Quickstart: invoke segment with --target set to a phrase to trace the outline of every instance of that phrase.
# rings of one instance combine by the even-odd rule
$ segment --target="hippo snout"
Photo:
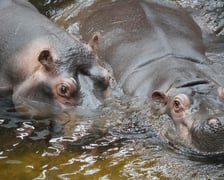
[[[89,71],[90,77],[94,80],[97,85],[98,86],[103,89],[107,89],[109,85],[109,82],[111,77],[108,71],[102,67],[97,65],[94,66],[93,65]]]
[[[192,128],[192,132],[191,130],[192,136],[192,142],[195,147],[200,150],[206,152],[224,152],[224,116],[214,116],[209,118],[205,121],[200,123],[195,123],[195,124]]]

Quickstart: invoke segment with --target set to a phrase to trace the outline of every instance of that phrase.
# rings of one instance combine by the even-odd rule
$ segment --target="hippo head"
[[[101,36],[99,32],[94,32],[94,33],[87,46],[87,52],[90,52],[90,57],[89,55],[90,62],[82,63],[82,61],[78,68],[81,73],[85,75],[90,77],[93,81],[96,89],[100,89],[102,91],[107,91],[108,89],[110,77],[111,77],[108,71],[104,68],[98,64],[99,60],[97,53],[98,48],[99,44],[99,39]]]
[[[159,114],[167,114],[170,116],[174,123],[179,136],[185,143],[192,146],[196,148],[202,152],[211,153],[224,152],[224,88],[217,85],[213,84],[206,80],[197,80],[185,83],[178,86],[172,87],[167,91],[163,92],[159,90],[155,90],[152,94],[152,98],[155,109],[158,110]]]
[[[45,49],[40,52],[38,59],[40,66],[36,72],[31,75],[31,76],[14,88],[13,93],[13,100],[16,106],[17,105],[22,102],[34,101],[49,104],[58,107],[64,108],[73,106],[79,103],[79,88],[77,80],[72,75],[67,72],[59,73],[54,65],[53,56],[50,50]]]
[[[97,59],[98,58],[96,52],[98,40],[98,36],[95,34],[88,44],[85,44],[79,41],[75,41],[76,44],[75,47],[64,49],[62,47],[55,45],[56,46],[49,45],[50,48],[41,49],[37,56],[37,61],[38,65],[33,74],[28,77],[22,82],[17,85],[13,90],[13,100],[15,104],[21,104],[21,101],[26,103],[28,102],[39,102],[44,104],[52,105],[52,107],[58,107],[63,109],[67,109],[76,105],[81,102],[80,90],[80,86],[83,86],[79,82],[78,78],[79,74],[83,74],[90,77],[101,91],[107,90],[109,83],[109,75],[108,71],[99,65]]]

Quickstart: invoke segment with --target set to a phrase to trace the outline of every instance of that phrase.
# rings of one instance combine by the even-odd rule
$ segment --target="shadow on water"
[[[158,117],[151,114],[149,103],[136,98],[130,99],[125,98],[121,99],[107,99],[104,107],[100,107],[94,111],[87,111],[81,108],[61,115],[45,119],[37,119],[30,117],[24,116],[17,112],[15,110],[10,97],[0,97],[0,179],[107,179],[207,179],[224,178],[224,154],[221,153],[216,155],[202,154],[182,146],[175,134],[173,125],[167,116]],[[63,9],[70,7],[70,11],[75,11],[76,5],[84,1],[78,1],[70,0],[66,1],[58,0],[30,0],[41,12],[49,17],[55,16],[60,25],[66,27],[69,32],[73,24],[65,20],[68,15],[64,15]],[[223,64],[223,37],[220,35],[214,38],[211,36],[207,36],[210,49],[208,53],[211,58],[219,64]],[[219,29],[218,34],[223,31]],[[189,0],[189,5],[193,2]],[[79,114],[74,113],[78,110]]]
[[[53,16],[56,12],[69,5],[72,3],[76,3],[76,1],[74,0],[65,0],[67,1],[61,0],[30,0],[28,1],[35,5],[35,7],[37,7],[40,12],[48,17],[49,17]]]

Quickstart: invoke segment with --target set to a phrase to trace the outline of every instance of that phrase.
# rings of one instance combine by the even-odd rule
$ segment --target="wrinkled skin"
[[[88,44],[85,44],[76,38],[69,35],[63,30],[59,28],[44,16],[39,13],[29,2],[21,0],[1,0],[0,3],[0,86],[0,92],[8,91],[12,91],[14,103],[19,105],[24,99],[48,104],[54,107],[58,107],[63,109],[72,107],[80,103],[80,86],[78,75],[81,74],[88,76],[102,93],[107,90],[109,79],[109,75],[107,71],[98,64],[98,57],[96,53],[98,45],[98,35],[96,34],[91,38]]]
[[[164,6],[144,0],[139,1],[135,0],[124,1],[120,0],[112,2],[111,1],[99,0],[87,9],[85,15],[79,16],[81,34],[84,39],[88,39],[91,34],[96,31],[101,33],[100,51],[99,56],[107,61],[112,67],[119,86],[121,86],[126,94],[144,97],[150,100],[156,113],[160,114],[168,114],[174,122],[177,132],[181,140],[188,146],[195,148],[202,152],[224,152],[224,90],[222,86],[219,82],[217,73],[212,70],[212,62],[206,58],[200,30],[188,13],[183,10],[179,10],[174,7]]]

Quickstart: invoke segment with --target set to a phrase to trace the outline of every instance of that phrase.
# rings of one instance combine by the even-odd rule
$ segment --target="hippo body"
[[[220,152],[224,151],[223,89],[211,67],[212,63],[205,55],[205,49],[202,40],[201,31],[190,15],[182,9],[178,9],[169,5],[164,5],[146,0],[110,1],[99,0],[87,9],[86,14],[80,17],[80,32],[84,39],[89,38],[89,35],[96,31],[101,33],[100,52],[99,54],[100,58],[106,60],[112,67],[114,74],[119,86],[123,89],[125,93],[131,96],[140,96],[149,100],[152,104],[153,108],[159,115],[164,114],[168,114],[173,121],[180,139],[190,146],[204,152]]]
[[[29,2],[21,0],[1,0],[0,5],[0,87],[0,91],[9,90],[13,92],[14,101],[15,105],[19,99],[23,98],[64,108],[71,107],[78,104],[80,98],[79,93],[80,85],[78,79],[78,75],[81,73],[90,77],[95,81],[100,81],[105,84],[105,78],[107,75],[107,71],[99,65],[98,66],[96,51],[97,43],[97,36],[90,40],[89,44],[85,44],[76,38],[71,36],[63,30],[58,27],[48,19],[37,11]],[[104,85],[105,89],[107,85]]]
[[[102,34],[101,55],[114,69],[115,78],[119,81],[119,83],[126,93],[132,95],[144,96],[153,91],[156,85],[152,82],[147,84],[147,88],[143,87],[142,81],[155,81],[156,78],[164,77],[163,75],[157,76],[158,69],[148,71],[147,66],[153,66],[151,62],[156,63],[155,60],[172,57],[179,58],[179,60],[186,59],[201,63],[210,63],[203,55],[204,53],[204,46],[202,45],[201,34],[199,27],[195,25],[194,21],[190,18],[188,14],[174,9],[165,8],[162,6],[155,4],[146,5],[137,1],[129,1],[127,7],[125,7],[126,2],[119,2],[115,3],[99,3],[98,8],[101,6],[104,7],[98,12],[94,11],[93,18],[86,18],[83,27],[81,24],[81,34],[92,33],[97,30]],[[107,8],[113,10],[108,12],[108,15],[102,16],[102,13],[107,13]],[[168,81],[166,80],[158,79],[159,85],[163,84],[162,81]],[[161,66],[168,67],[164,62],[159,64],[162,70]],[[173,80],[175,75],[173,72],[170,72]],[[157,15],[160,10],[164,12],[158,16]],[[167,73],[170,73],[167,70],[165,76],[170,77]],[[135,81],[135,79],[141,79],[141,81]],[[84,34],[84,38],[89,37]],[[159,75],[164,72],[159,71]],[[122,11],[118,8],[123,7]],[[173,63],[171,68],[174,68]],[[166,17],[168,13],[169,18]],[[145,76],[143,77],[136,77],[138,76]],[[172,25],[172,27],[166,28]],[[198,39],[198,41],[193,40]]]

